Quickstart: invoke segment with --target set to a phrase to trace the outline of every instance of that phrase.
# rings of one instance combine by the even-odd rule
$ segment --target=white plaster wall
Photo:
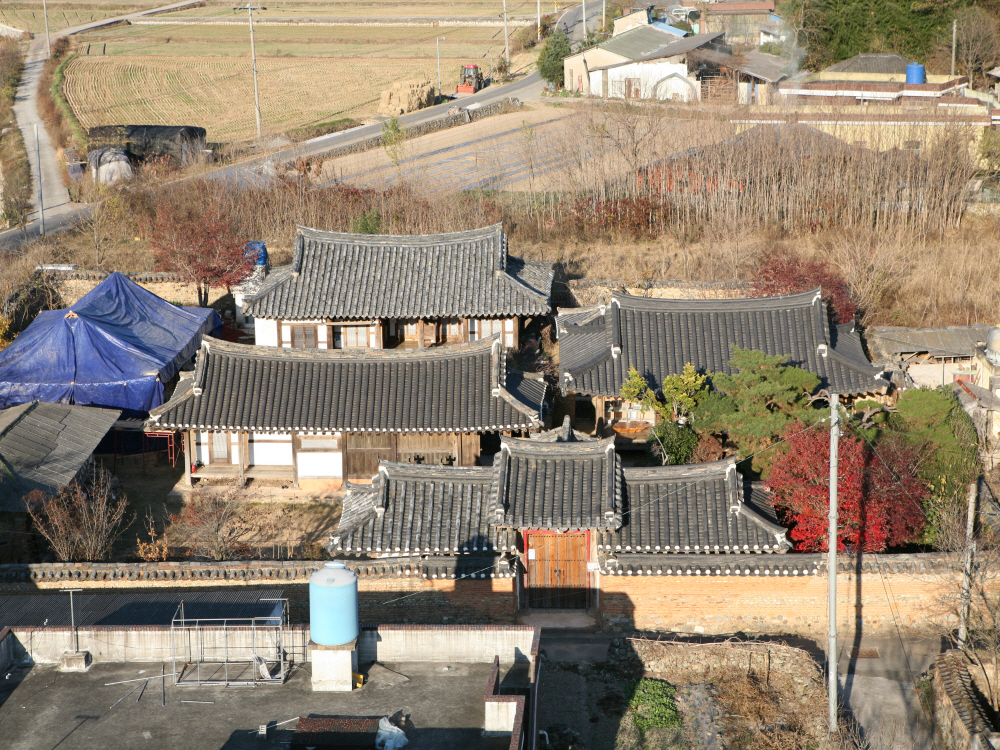
[[[289,435],[287,440],[283,441],[258,440],[254,436],[249,445],[249,464],[257,466],[267,465],[280,466],[293,466],[293,457],[291,440]]]
[[[276,320],[270,319],[256,318],[254,325],[255,344],[261,346],[278,346],[278,328]]]
[[[488,734],[512,734],[517,708],[517,701],[493,701],[486,699],[485,707],[484,732]]]
[[[397,628],[386,625],[375,630],[362,629],[358,643],[359,661],[446,661],[472,663],[493,663],[494,657],[499,656],[501,663],[509,664],[518,661],[529,661],[534,634],[534,628],[512,627],[486,630],[465,626],[434,626],[430,628],[401,626]]]
[[[626,91],[626,79],[639,79],[641,98],[648,99],[672,100],[676,97],[680,101],[689,102],[700,98],[700,87],[698,81],[688,76],[686,63],[658,61],[651,63],[634,63],[607,70],[609,98],[624,98]],[[603,75],[605,71],[591,71],[590,76],[591,93],[596,96],[604,96],[603,87]],[[683,76],[693,85],[688,85],[683,81],[676,78],[662,80],[673,73]]]
[[[297,457],[297,472],[299,477],[325,477],[340,478],[343,474],[341,452],[298,452]]]
[[[94,662],[168,662],[174,653],[171,644],[171,630],[169,626],[135,628],[79,628],[78,636],[80,649],[91,653]],[[63,652],[72,649],[72,629],[68,627],[54,628],[11,628],[16,639],[15,658],[19,663],[58,663]],[[285,651],[297,661],[307,659],[308,626],[285,628],[283,644]],[[251,650],[251,635],[248,628],[240,630],[229,628],[228,641],[230,654],[249,654]],[[206,650],[210,647],[222,650],[225,644],[222,628],[206,628],[203,634]],[[196,644],[179,632],[175,638],[178,659],[185,659],[188,649],[194,650]],[[272,633],[257,631],[258,653],[262,652],[269,641],[273,643]]]

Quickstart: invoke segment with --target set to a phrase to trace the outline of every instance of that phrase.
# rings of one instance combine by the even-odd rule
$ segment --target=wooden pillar
[[[375,320],[375,332],[376,348],[381,349],[385,348],[385,332],[383,322],[381,319]]]
[[[246,473],[245,468],[246,456],[246,452],[244,448],[244,440],[246,436],[246,433],[242,431],[237,431],[237,449],[239,452],[239,478],[240,486],[243,487],[246,485]]]
[[[520,334],[520,327],[521,321],[520,317],[515,316],[513,319],[513,342],[515,351],[519,351],[520,345],[519,346]]]
[[[418,343],[418,348],[424,348],[425,344],[424,331],[424,323],[423,319],[418,319],[416,322],[416,331]]]
[[[298,465],[297,460],[298,449],[300,446],[300,436],[296,433],[291,434],[291,439],[293,462],[293,486],[297,489],[299,485]]]
[[[464,317],[461,321],[461,342],[468,343],[470,339],[470,332],[469,319]]]
[[[182,433],[183,437],[184,445],[185,474],[184,478],[187,486],[193,486],[192,467],[196,459],[194,447],[195,447],[194,432],[191,430],[187,430]]]

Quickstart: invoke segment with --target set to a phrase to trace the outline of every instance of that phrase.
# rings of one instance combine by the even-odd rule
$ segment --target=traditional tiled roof
[[[609,441],[558,441],[505,439],[493,468],[428,466],[382,462],[371,486],[352,485],[343,503],[342,517],[328,547],[331,552],[373,556],[417,554],[515,554],[517,529],[596,530],[600,555],[696,554],[784,552],[791,548],[762,488],[745,483],[731,460],[699,465],[622,469]]]
[[[513,548],[512,536],[508,531],[489,525],[492,500],[492,470],[488,467],[442,467],[380,461],[379,473],[373,478],[371,486],[349,485],[339,526],[331,537],[332,551],[357,554],[407,554],[412,553],[455,554],[494,553]]]
[[[247,303],[246,312],[256,317],[287,320],[476,317],[549,314],[553,264],[525,260],[508,255],[507,239],[500,223],[483,229],[435,235],[395,236],[336,233],[300,227],[296,237],[293,263],[272,273]]]
[[[512,370],[498,336],[468,345],[411,350],[311,350],[242,345],[211,339],[204,340],[193,380],[182,381],[171,401],[150,413],[149,424],[159,429],[247,430],[257,432],[381,432],[466,433],[529,428],[538,425],[547,387],[541,377]]]
[[[59,404],[34,401],[0,411],[0,511],[22,512],[26,509],[21,499],[34,489],[53,494],[73,480],[120,415],[118,410]]]
[[[614,449],[614,438],[580,441],[565,423],[562,429],[553,431],[555,439],[529,439],[503,438],[500,451],[494,458],[494,493],[493,523],[504,527],[565,530],[576,529],[614,530],[622,525],[622,474],[621,461]]]
[[[784,552],[792,547],[785,537],[786,529],[772,519],[770,506],[759,507],[751,495],[752,489],[736,471],[735,459],[702,464],[625,469],[626,500],[623,526],[618,531],[601,533],[598,537],[598,549],[616,552],[659,553]]]
[[[560,383],[565,391],[616,398],[631,366],[636,368],[658,388],[664,377],[680,373],[688,362],[701,372],[731,372],[732,346],[788,357],[788,362],[819,375],[823,387],[844,395],[873,392],[885,388],[889,383],[880,377],[881,370],[865,359],[858,335],[848,326],[830,326],[826,311],[818,290],[780,297],[700,300],[672,300],[615,294],[609,304],[557,316],[560,357]]]

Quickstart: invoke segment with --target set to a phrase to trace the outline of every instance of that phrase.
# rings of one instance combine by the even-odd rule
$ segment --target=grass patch
[[[666,681],[643,678],[628,685],[629,701],[628,710],[635,725],[643,736],[650,729],[662,729],[681,726],[682,721],[674,697],[676,689]]]
[[[294,141],[304,141],[333,133],[340,132],[361,125],[361,122],[352,118],[346,117],[330,121],[301,127],[289,130],[285,134]]]

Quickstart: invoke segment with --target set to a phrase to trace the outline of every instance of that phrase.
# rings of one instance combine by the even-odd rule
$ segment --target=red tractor
[[[479,69],[478,65],[471,64],[463,66],[460,75],[460,81],[456,89],[456,93],[475,93],[484,87],[484,82],[483,77]]]

